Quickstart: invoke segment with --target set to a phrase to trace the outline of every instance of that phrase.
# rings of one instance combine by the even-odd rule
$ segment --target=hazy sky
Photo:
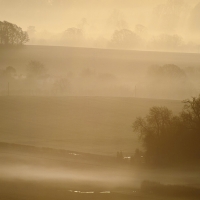
[[[173,0],[108,0],[81,0],[77,1],[73,0],[0,0],[0,19],[10,21],[17,24],[25,29],[29,26],[34,26],[41,30],[48,30],[57,32],[62,31],[71,26],[77,26],[82,18],[86,18],[89,23],[96,26],[100,25],[107,20],[114,10],[119,10],[123,14],[124,20],[126,20],[130,27],[137,23],[142,23],[147,26],[151,23],[149,21],[152,16],[153,10],[157,5],[162,4],[166,4],[166,2],[175,1]],[[177,2],[183,2],[189,6],[194,7],[199,1],[197,0],[174,0]]]
[[[198,51],[193,49],[193,43],[197,46],[200,42],[199,36],[200,32],[200,27],[199,23],[200,15],[200,0],[78,0],[0,0],[0,21],[8,21],[16,24],[26,30],[31,26],[35,27],[34,35],[28,32],[30,39],[29,44],[55,45],[81,46],[107,48],[115,31],[123,29],[128,29],[137,34],[141,38],[140,47],[138,48],[149,49],[161,49],[179,51],[179,39],[180,38],[183,51]],[[73,27],[81,29],[84,34],[82,42],[77,43],[63,42],[64,34],[67,29]],[[157,45],[151,43],[155,36],[159,39],[161,34],[178,35],[178,39],[174,43],[173,38],[167,40],[167,44],[160,44],[159,40]],[[136,28],[138,24],[145,28],[142,30]],[[190,44],[190,48],[186,47]]]

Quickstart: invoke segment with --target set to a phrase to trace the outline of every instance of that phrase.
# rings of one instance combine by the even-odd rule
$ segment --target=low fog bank
[[[28,181],[40,181],[57,182],[65,184],[71,189],[78,190],[80,186],[84,185],[84,184],[88,185],[88,191],[91,188],[101,188],[105,190],[107,189],[111,189],[124,186],[125,187],[135,187],[140,185],[139,180],[135,180],[135,184],[132,184],[134,180],[132,176],[130,176],[130,172],[128,172],[121,170],[114,169],[110,170],[105,168],[103,172],[100,168],[99,170],[89,168],[88,170],[83,170],[79,169],[79,170],[68,169],[68,167],[56,168],[35,166],[20,165],[16,165],[15,166],[13,162],[12,166],[9,165],[1,167],[0,170],[1,180],[5,180],[16,179]],[[73,186],[76,185],[76,189],[75,186]]]
[[[92,154],[86,154],[79,152],[80,157],[72,153],[70,154],[65,150],[57,149],[41,148],[30,146],[4,143],[1,143],[0,161],[0,185],[2,190],[0,192],[1,197],[16,199],[20,199],[24,197],[31,199],[50,199],[54,198],[63,199],[70,198],[75,199],[79,198],[81,199],[86,198],[86,193],[93,199],[97,197],[101,199],[104,193],[104,198],[113,199],[113,195],[116,195],[115,199],[132,199],[144,197],[149,199],[149,194],[154,200],[157,195],[166,199],[174,197],[184,197],[184,199],[195,197],[197,200],[199,196],[200,182],[199,168],[195,166],[184,166],[176,168],[147,168],[143,166],[133,166],[128,162],[118,162],[115,157],[103,156]],[[78,194],[82,196],[77,197]]]
[[[200,84],[200,70],[198,64],[197,54],[180,54],[168,55],[167,53],[158,55],[146,52],[120,52],[110,51],[106,52],[98,52],[98,50],[86,49],[79,50],[75,49],[68,50],[57,47],[45,47],[44,49],[39,47],[30,47],[26,49],[10,51],[11,50],[2,51],[4,54],[0,70],[0,95],[28,95],[67,96],[105,96],[128,97],[147,98],[170,99],[178,99],[182,100],[189,97],[198,95]],[[12,59],[6,58],[10,52]],[[55,56],[53,60],[50,56]]]
[[[16,165],[13,163],[10,165],[1,166],[0,170],[1,180],[10,180],[33,181],[37,181],[53,183],[63,184],[70,189],[75,190],[79,190],[79,192],[81,187],[83,191],[89,191],[93,190],[101,189],[101,191],[108,190],[114,190],[117,188],[124,188],[124,192],[131,189],[140,188],[142,182],[147,180],[164,184],[175,185],[191,186],[200,187],[199,176],[199,172],[182,172],[165,170],[159,171],[154,171],[136,170],[131,172],[130,169],[126,171],[112,168],[112,170],[104,169],[104,171],[95,169],[91,170],[75,170],[64,168],[56,168],[35,166],[23,165]]]
[[[82,163],[82,159],[76,159],[76,163],[68,158],[70,157],[63,158],[65,157],[54,158],[53,154],[43,154],[42,157],[37,152],[15,152],[11,153],[11,151],[7,152],[3,151],[0,155],[1,161],[0,173],[1,181],[11,180],[33,182],[38,182],[52,184],[57,184],[57,187],[64,187],[69,190],[82,191],[113,191],[118,190],[124,192],[140,188],[141,184],[144,180],[150,180],[150,181],[164,184],[200,187],[199,171],[193,168],[189,169],[156,169],[135,168],[127,163],[122,164],[115,162],[109,164],[100,160],[94,162],[89,159],[86,163]]]

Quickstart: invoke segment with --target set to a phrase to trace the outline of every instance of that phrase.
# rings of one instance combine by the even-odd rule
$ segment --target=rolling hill
[[[150,107],[155,106],[166,106],[178,114],[182,107],[181,101],[127,98],[119,97],[23,97],[13,97],[15,96],[5,97],[1,96],[0,99],[0,108],[1,106],[0,119],[1,123],[0,130],[0,140],[4,142],[33,145],[34,146],[43,146],[62,149],[100,154],[115,155],[117,151],[122,150],[127,155],[131,155],[139,145],[137,134],[134,134],[131,126],[136,117],[146,115]]]
[[[134,67],[147,67],[154,64],[160,65],[172,63],[181,66],[199,66],[200,58],[198,53],[177,53],[159,52],[137,51],[123,50],[101,49],[84,48],[51,46],[28,46],[28,45],[21,48],[0,48],[0,68],[5,67],[11,65],[22,71],[26,68],[28,62],[32,60],[38,60],[42,62],[50,69],[52,69],[52,72],[59,73],[61,69],[63,73],[67,68],[76,67],[87,68],[92,67],[99,68],[111,68],[112,70],[116,70],[121,68],[130,70]]]
[[[199,91],[199,76],[200,72],[199,67],[200,59],[199,54],[156,52],[134,51],[123,50],[101,49],[78,48],[49,46],[25,46],[21,48],[0,48],[0,77],[2,77],[3,72],[8,66],[12,66],[16,71],[16,76],[11,79],[0,79],[0,95],[5,95],[7,88],[7,83],[10,82],[10,91],[12,95],[59,95],[82,96],[113,96],[130,97],[151,98],[174,99],[182,100],[189,97],[198,95]],[[37,61],[43,64],[46,71],[45,78],[36,80],[28,78],[30,61]],[[178,74],[176,78],[176,71],[170,71],[171,75],[166,78],[164,74],[157,74],[155,78],[152,72],[156,68],[164,65],[167,66],[174,66],[185,74],[184,80]]]

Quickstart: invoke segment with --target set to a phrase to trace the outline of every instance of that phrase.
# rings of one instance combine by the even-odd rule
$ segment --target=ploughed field
[[[4,142],[37,146],[42,147],[48,147],[99,154],[110,155],[116,155],[117,151],[123,151],[124,155],[130,156],[134,153],[135,149],[141,145],[138,139],[137,133],[133,133],[132,124],[137,117],[144,116],[148,113],[150,107],[155,106],[165,106],[172,110],[176,114],[181,111],[182,105],[181,101],[167,100],[140,99],[134,98],[112,97],[52,97],[26,96],[13,97],[15,96],[6,97],[0,96],[0,106],[1,110],[0,115],[0,119],[1,123],[0,128],[0,141]]]

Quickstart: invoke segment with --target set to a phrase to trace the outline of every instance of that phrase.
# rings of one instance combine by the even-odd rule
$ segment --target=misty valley
[[[102,200],[142,200],[200,200],[200,60],[199,19],[200,4],[199,0],[98,0],[83,0],[79,1],[69,0],[0,0],[0,161],[0,200]]]
[[[139,136],[140,129],[133,133],[133,122],[139,117],[149,118],[152,114],[150,110],[156,106],[162,109],[158,113],[168,116],[173,121],[169,113],[161,108],[166,108],[173,111],[173,114],[178,116],[184,106],[182,101],[188,97],[198,94],[198,68],[195,63],[198,62],[198,56],[192,54],[187,57],[182,54],[136,52],[87,49],[56,47],[34,47],[28,46],[21,48],[11,48],[1,49],[2,63],[9,63],[9,67],[2,68],[1,75],[1,95],[0,99],[1,111],[1,124],[0,128],[1,134],[0,148],[1,164],[0,170],[1,178],[0,184],[2,189],[0,195],[6,199],[56,199],[83,199],[114,199],[141,199],[178,199],[187,198],[199,199],[199,163],[185,155],[184,150],[178,156],[176,148],[172,149],[173,143],[167,146],[167,155],[162,159],[165,164],[148,161],[146,152],[148,148]],[[176,135],[169,127],[174,135],[173,141],[178,148],[186,148],[180,146]],[[176,64],[164,64],[166,55],[171,62]],[[185,65],[191,61],[194,67],[189,68]],[[195,98],[195,103],[199,104],[199,98]],[[147,57],[146,61],[142,60],[142,56]],[[176,58],[182,56],[181,61]],[[31,61],[32,56],[35,60]]]

